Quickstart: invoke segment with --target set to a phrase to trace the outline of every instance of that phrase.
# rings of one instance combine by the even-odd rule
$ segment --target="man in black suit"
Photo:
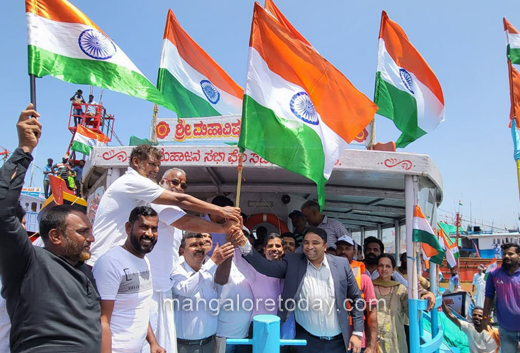
[[[330,353],[351,351],[355,353],[359,353],[361,349],[361,341],[363,329],[363,315],[364,303],[347,259],[325,254],[327,247],[327,233],[322,229],[315,227],[309,227],[305,230],[303,244],[303,253],[292,253],[286,254],[282,261],[269,261],[258,253],[250,244],[239,228],[235,227],[236,231],[231,233],[229,240],[239,247],[244,258],[260,273],[272,277],[285,279],[282,297],[279,301],[278,314],[284,322],[289,315],[294,315],[296,326],[296,339],[307,339],[307,346],[295,347],[298,353],[325,352]],[[349,316],[352,316],[353,331],[351,336]],[[351,302],[352,309],[347,310],[347,301]]]

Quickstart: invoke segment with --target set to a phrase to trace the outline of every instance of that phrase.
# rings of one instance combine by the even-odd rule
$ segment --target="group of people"
[[[260,314],[277,314],[282,320],[282,337],[305,339],[308,345],[293,347],[296,352],[407,352],[408,300],[406,273],[398,270],[395,258],[386,252],[380,239],[368,237],[363,244],[364,262],[358,261],[358,246],[341,223],[322,214],[316,203],[309,201],[290,214],[296,233],[265,234],[261,254],[257,249],[257,242],[243,225],[242,215],[229,199],[218,195],[209,204],[185,193],[188,186],[186,172],[176,168],[169,169],[157,180],[162,153],[153,146],[141,145],[132,149],[127,172],[110,185],[101,198],[93,226],[82,209],[70,205],[56,206],[46,212],[40,222],[40,234],[44,247],[32,246],[15,212],[26,172],[41,134],[39,115],[30,105],[20,116],[18,123],[19,146],[0,170],[0,272],[3,296],[11,324],[9,336],[11,352],[153,352],[249,352],[251,347],[226,345],[226,339],[251,337],[253,316]],[[431,309],[434,305],[436,295],[421,285],[418,292]],[[504,264],[516,261],[518,275],[518,248],[504,252]],[[488,298],[504,290],[497,283],[486,292],[486,302],[483,312],[486,321]],[[513,324],[506,327],[508,335],[518,337],[520,330]],[[186,211],[204,214],[203,218],[191,215]],[[326,253],[331,246],[336,255]]]
[[[72,114],[74,118],[74,126],[78,127],[78,124],[81,124],[84,116],[89,117],[93,117],[100,114],[99,103],[94,100],[94,95],[90,94],[89,97],[88,102],[85,101],[82,90],[77,90],[74,94],[70,99],[72,103],[72,110],[73,108]],[[82,106],[86,105],[85,115]]]
[[[52,194],[52,190],[50,186],[49,175],[52,175],[60,178],[65,181],[65,183],[68,189],[73,191],[77,196],[81,196],[81,181],[83,169],[85,162],[84,160],[80,160],[76,165],[73,159],[69,159],[69,155],[65,155],[62,159],[61,163],[53,164],[53,159],[49,157],[43,171],[43,182],[45,198],[47,198]]]

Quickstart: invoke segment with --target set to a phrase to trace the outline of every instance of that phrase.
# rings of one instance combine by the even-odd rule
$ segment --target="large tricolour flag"
[[[240,114],[242,109],[243,90],[186,32],[180,25],[173,13],[169,9],[164,33],[157,87],[174,106],[177,114],[181,118],[214,116]]]
[[[443,94],[440,84],[432,70],[424,59],[410,42],[405,33],[399,25],[388,18],[387,14],[383,10],[379,38],[379,48],[375,95],[374,101],[379,107],[378,114],[393,120],[396,126],[402,133],[396,143],[396,147],[405,147],[410,143],[436,128],[438,124],[444,121],[444,101]]]
[[[107,136],[101,133],[97,133],[83,126],[79,125],[75,133],[71,147],[71,150],[79,152],[88,156],[94,147],[102,146],[108,142]]]
[[[28,47],[29,73],[39,77],[50,75],[64,81],[79,84],[86,84],[104,88],[147,100],[173,110],[173,106],[167,102],[159,91],[143,74],[109,36],[104,32],[82,12],[66,0],[26,0],[26,14],[28,33]],[[92,11],[102,11],[97,8]]]
[[[441,265],[445,255],[445,253],[431,226],[424,215],[421,209],[418,205],[415,205],[413,223],[413,242],[422,242],[423,252],[426,258],[424,259],[435,263]]]
[[[257,153],[268,161],[313,180],[318,185],[318,197],[320,204],[324,205],[324,184],[329,177],[336,162],[348,143],[354,139],[373,118],[377,109],[376,105],[354,87],[338,70],[311,48],[302,42],[272,18],[259,4],[255,3],[250,42],[249,59],[242,117],[242,123],[239,146]]]
[[[520,58],[520,34],[516,28],[514,27],[505,18],[503,19],[505,34],[506,32],[507,50],[507,55],[509,63],[509,71],[510,91],[511,107],[510,118],[511,120],[520,114],[520,76],[519,72]],[[517,126],[519,125],[517,120]]]

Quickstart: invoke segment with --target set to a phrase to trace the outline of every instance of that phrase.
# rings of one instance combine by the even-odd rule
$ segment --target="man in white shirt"
[[[225,260],[233,256],[234,248],[232,244],[228,243],[216,247],[211,257],[205,261],[205,246],[202,234],[198,233],[187,232],[183,236],[180,248],[181,257],[178,265],[172,274],[171,278],[173,286],[173,308],[175,312],[175,322],[177,333],[177,343],[178,353],[213,353],[215,346],[215,336],[217,329],[218,311],[219,307],[217,291],[215,285],[215,278],[218,266]],[[222,276],[230,276],[228,272]]]
[[[221,267],[232,265],[228,282],[218,288],[221,307],[218,318],[217,339],[218,348],[217,352],[235,353],[251,352],[250,346],[226,345],[225,338],[245,338],[251,333],[250,326],[253,316],[261,314],[276,314],[277,309],[275,304],[280,296],[283,283],[281,279],[268,277],[257,272],[241,255],[240,250],[236,249],[234,258],[226,260]],[[272,232],[265,238],[264,253],[266,258],[271,261],[281,260],[284,254],[281,235]],[[240,227],[232,227],[235,232],[240,233]],[[225,310],[230,304],[234,305],[232,310]],[[253,304],[250,311],[248,304],[249,300]],[[248,231],[244,227],[241,231]]]
[[[101,299],[101,310],[102,342],[101,353],[134,353],[140,351],[145,339],[150,343],[150,353],[166,353],[164,349],[158,345],[149,323],[150,304],[152,300],[153,288],[149,262],[144,256],[154,248],[157,240],[158,217],[156,211],[147,206],[140,206],[133,209],[125,226],[127,238],[123,245],[114,248],[102,256],[96,263],[93,269],[93,273]]]
[[[134,207],[141,205],[157,204],[178,206],[183,209],[200,213],[216,214],[223,218],[238,222],[241,216],[240,209],[232,207],[220,207],[207,203],[187,194],[173,192],[165,189],[155,183],[155,179],[159,170],[162,154],[160,150],[150,145],[139,145],[132,150],[129,160],[129,167],[126,173],[109,186],[100,201],[94,223],[94,233],[97,239],[92,245],[92,257],[87,263],[92,266],[101,255],[116,246],[124,243],[126,236],[124,228],[126,217]]]
[[[261,256],[251,245],[245,236],[231,239],[233,243],[239,246],[243,257],[257,270],[267,276],[285,279],[278,314],[284,322],[289,312],[293,311],[296,324],[296,339],[307,339],[307,346],[296,347],[296,353],[326,352],[331,353],[343,353],[350,349],[354,353],[359,353],[361,349],[361,340],[363,329],[362,297],[347,259],[325,254],[327,247],[327,233],[322,229],[315,227],[308,227],[305,232],[303,243],[303,253],[289,253],[280,261],[269,261]],[[351,301],[353,310],[347,311],[346,301]],[[349,316],[352,316],[353,326],[352,333],[350,327]]]
[[[481,263],[477,268],[478,272],[474,275],[472,283],[472,292],[475,297],[475,305],[479,307],[484,307],[485,291],[485,285],[486,283],[484,271],[485,271],[485,266]]]
[[[498,334],[497,330],[489,327],[485,327],[482,325],[483,317],[483,308],[479,307],[474,307],[472,315],[472,324],[460,320],[455,317],[444,301],[443,300],[442,307],[443,311],[450,320],[465,333],[468,339],[469,349],[470,353],[495,353],[497,350],[497,344]]]
[[[176,335],[174,314],[169,303],[172,297],[172,284],[170,280],[170,275],[177,266],[179,258],[179,250],[182,238],[182,230],[194,232],[219,232],[229,225],[229,222],[222,225],[204,220],[199,217],[188,215],[178,207],[169,205],[160,205],[152,204],[152,208],[159,214],[159,235],[157,245],[152,252],[146,255],[151,267],[154,292],[150,315],[150,324],[159,343],[168,352],[176,352]],[[187,187],[187,175],[182,169],[172,168],[165,172],[159,184],[164,189],[178,193],[184,193]],[[149,345],[145,342],[142,352],[146,353],[150,351]]]

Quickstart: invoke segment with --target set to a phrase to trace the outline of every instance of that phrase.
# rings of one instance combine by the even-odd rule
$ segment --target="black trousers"
[[[293,347],[297,353],[324,353],[322,352],[331,353],[345,353],[346,349],[342,335],[338,339],[330,340],[322,340],[314,336],[307,332],[304,328],[297,324],[296,325],[296,339],[303,339],[307,340],[307,346],[295,346]]]

